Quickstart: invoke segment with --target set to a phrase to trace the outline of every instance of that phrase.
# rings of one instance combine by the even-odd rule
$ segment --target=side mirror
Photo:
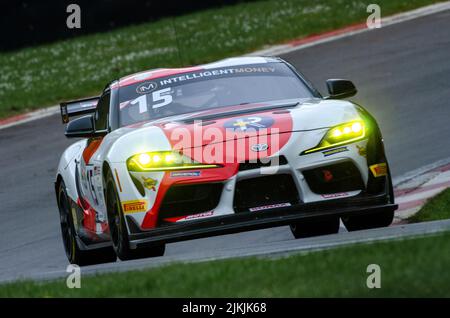
[[[348,80],[338,79],[330,79],[326,81],[327,86],[330,96],[327,97],[327,99],[341,99],[349,97],[356,95],[357,91],[357,90],[355,86],[352,82]]]
[[[76,119],[68,123],[65,132],[65,136],[68,138],[74,138],[79,137],[86,138],[93,137],[95,134],[93,121],[93,117],[92,115],[88,115]]]

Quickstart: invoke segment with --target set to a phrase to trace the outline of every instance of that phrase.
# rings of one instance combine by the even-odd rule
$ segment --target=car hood
[[[143,122],[125,127],[127,131],[144,130],[152,126],[161,128],[168,136],[178,129],[184,129],[190,132],[202,128],[203,130],[212,129],[242,133],[242,138],[253,132],[261,134],[283,133],[287,132],[318,129],[330,127],[340,123],[353,120],[359,117],[355,104],[347,101],[315,99],[307,99],[305,100],[288,100],[223,107],[204,111],[168,117],[152,121]]]
[[[305,100],[286,100],[268,103],[258,103],[228,107],[170,117],[153,121],[140,123],[118,129],[107,136],[109,143],[121,141],[121,147],[128,147],[135,148],[139,145],[147,145],[140,148],[146,151],[156,151],[202,147],[215,144],[242,139],[253,139],[253,144],[270,144],[276,136],[279,149],[288,142],[292,133],[298,131],[307,131],[327,128],[360,118],[358,106],[348,101],[315,99]]]

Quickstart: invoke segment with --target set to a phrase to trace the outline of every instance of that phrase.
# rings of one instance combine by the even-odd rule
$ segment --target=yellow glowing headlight
[[[351,143],[361,140],[366,139],[366,127],[363,121],[358,120],[336,126],[331,128],[326,134],[319,144],[315,147],[306,151],[302,152],[302,155],[311,153],[334,147]]]
[[[146,165],[150,163],[152,159],[149,154],[145,153],[141,154],[140,154],[138,158],[138,162],[142,165]]]
[[[174,152],[167,151],[169,152],[152,152],[137,154],[131,157],[127,161],[127,166],[129,171],[159,171],[180,170],[197,169],[212,168],[219,167],[219,165],[213,164],[203,164],[195,161],[181,154]]]

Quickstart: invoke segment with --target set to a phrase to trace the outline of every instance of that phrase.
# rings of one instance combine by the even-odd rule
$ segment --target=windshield
[[[201,69],[194,71],[162,77],[122,87],[119,91],[120,125],[124,126],[143,121],[158,119],[164,117],[223,107],[290,99],[311,98],[313,94],[297,75],[284,63],[266,63],[260,64],[243,65],[209,69]]]

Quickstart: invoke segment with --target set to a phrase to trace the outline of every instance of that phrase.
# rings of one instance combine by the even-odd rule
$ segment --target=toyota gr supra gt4
[[[289,224],[295,239],[339,232],[340,219],[349,231],[387,226],[391,223],[396,208],[388,163],[385,155],[382,136],[375,120],[362,106],[342,99],[356,95],[356,87],[349,80],[335,79],[327,80],[329,95],[324,97],[290,63],[274,57],[239,57],[188,68],[151,70],[124,77],[109,83],[99,97],[61,103],[61,114],[67,138],[80,138],[65,150],[60,160],[55,181],[55,188],[65,249],[69,261],[80,265],[163,255],[165,243]]]

